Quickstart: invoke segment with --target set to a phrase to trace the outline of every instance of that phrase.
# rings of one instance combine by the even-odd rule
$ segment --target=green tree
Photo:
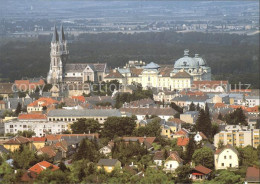
[[[237,125],[239,124],[244,125],[248,125],[247,120],[246,122],[246,117],[242,109],[241,108],[237,108],[235,111],[229,114],[225,115],[224,119],[227,123],[228,124],[233,125]]]
[[[247,146],[243,148],[238,148],[239,156],[240,165],[246,167],[252,166],[256,165],[260,167],[259,159],[257,151],[258,150],[251,146]]]
[[[176,176],[177,174],[176,182],[179,183],[184,183],[186,184],[191,183],[191,178],[190,180],[189,175],[191,171],[190,165],[188,164],[181,166],[176,169]]]
[[[36,180],[36,183],[44,184],[46,183],[61,184],[65,183],[69,183],[68,176],[67,178],[67,173],[65,173],[60,170],[52,171],[51,169],[47,169],[43,171],[42,171],[39,175]]]
[[[135,130],[134,134],[137,136],[142,136],[157,137],[157,138],[161,136],[161,127],[160,123],[161,119],[159,118],[155,118],[144,127],[139,127],[139,128]]]
[[[187,164],[190,160],[191,161],[193,153],[194,153],[196,147],[195,142],[193,137],[192,135],[189,139],[189,141],[186,147],[186,150],[184,154],[185,156],[185,160]]]
[[[30,138],[35,135],[35,132],[31,130],[26,130],[22,131],[18,131],[17,135],[20,136],[21,136],[25,137]]]
[[[133,118],[127,117],[108,117],[106,121],[104,123],[104,127],[101,132],[102,137],[112,139],[117,136],[121,136],[132,135],[133,132],[136,126],[135,120]]]
[[[200,107],[199,103],[197,103],[196,110],[196,111],[200,111],[201,108]]]
[[[15,111],[15,115],[17,116],[21,113],[22,109],[21,103],[19,102],[18,101],[17,107]]]
[[[192,102],[189,106],[189,111],[195,111],[196,109],[196,107],[194,103]]]
[[[0,165],[0,171],[1,183],[14,183],[16,179],[13,168],[8,164],[8,163],[4,162]]]
[[[12,156],[13,158],[13,164],[16,169],[27,169],[37,163],[37,158],[35,152],[31,150],[29,146],[25,145],[21,145],[19,149],[14,152]]]
[[[183,113],[183,108],[182,108],[174,103],[173,101],[170,105],[170,107],[177,111],[177,112],[182,113]]]
[[[212,137],[214,137],[215,134],[219,133],[220,129],[219,130],[219,125],[216,123],[212,123],[212,129],[211,127],[212,131],[211,129],[212,133]]]
[[[209,116],[208,112],[207,114],[203,109],[201,109],[197,120],[196,123],[196,130],[200,132],[203,132],[207,137],[211,137],[212,134],[210,133],[212,132],[211,130],[212,126],[211,123]]]
[[[213,152],[210,148],[206,147],[205,147],[195,150],[194,154],[192,155],[192,159],[195,163],[197,165],[201,164],[202,165],[208,168],[213,169],[214,167],[214,156]]]
[[[240,175],[236,175],[234,172],[227,170],[221,170],[218,176],[208,183],[210,183],[215,184],[213,183],[224,184],[236,184],[242,182],[240,181],[241,177]]]
[[[219,113],[217,119],[222,120],[223,120],[223,117],[221,113]]]
[[[89,133],[89,132],[93,133],[95,132],[99,132],[100,128],[100,126],[99,122],[93,119],[88,119],[82,118],[78,120],[71,125],[71,127],[72,133],[76,134],[85,133]]]

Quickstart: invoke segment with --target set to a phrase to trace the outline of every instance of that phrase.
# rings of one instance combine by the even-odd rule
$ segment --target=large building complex
[[[194,57],[189,56],[189,50],[184,50],[184,56],[176,61],[174,65],[161,66],[153,62],[147,63],[140,61],[129,61],[124,67],[115,69],[108,71],[107,64],[105,63],[67,63],[69,53],[67,43],[62,25],[60,33],[59,35],[55,26],[51,43],[51,47],[50,58],[51,56],[50,69],[47,78],[47,82],[52,84],[63,83],[73,83],[96,82],[117,80],[124,85],[140,84],[145,88],[150,87],[163,88],[167,88],[171,90],[178,89],[176,90],[190,89],[193,81],[211,81],[211,68],[207,66],[206,61],[196,53]]]

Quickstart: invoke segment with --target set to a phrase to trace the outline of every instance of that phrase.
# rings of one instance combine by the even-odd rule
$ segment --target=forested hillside
[[[183,56],[183,50],[187,48],[192,56],[196,53],[200,54],[207,62],[209,66],[211,66],[214,79],[228,79],[232,84],[240,82],[253,84],[253,88],[259,88],[259,35],[249,36],[244,35],[228,34],[183,33],[167,32],[149,33],[127,34],[117,33],[83,34],[78,37],[69,37],[70,42],[69,49],[70,53],[69,62],[107,62],[110,67],[122,66],[129,60],[135,60],[140,59],[148,63],[152,61],[161,64],[174,64],[174,61]],[[0,45],[0,78],[5,78],[10,81],[24,77],[31,77],[46,76],[49,68],[50,56],[49,57],[51,36],[41,36],[38,40],[30,41],[19,41],[13,40]]]

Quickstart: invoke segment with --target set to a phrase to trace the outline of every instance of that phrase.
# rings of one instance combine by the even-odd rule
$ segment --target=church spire
[[[65,36],[64,32],[63,25],[61,25],[60,32],[60,42],[65,41]]]
[[[52,42],[56,42],[59,41],[59,38],[57,30],[56,25],[54,27],[54,31],[52,39]]]

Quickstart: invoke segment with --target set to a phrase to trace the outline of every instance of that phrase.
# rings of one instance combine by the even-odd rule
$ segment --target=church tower
[[[67,40],[66,42],[63,26],[61,26],[60,31],[60,36],[58,33],[56,26],[54,28],[53,38],[52,36],[51,46],[50,59],[51,59],[50,63],[50,67],[49,72],[47,78],[47,83],[50,84],[57,84],[63,82],[64,72],[65,65],[68,59],[68,55]]]

